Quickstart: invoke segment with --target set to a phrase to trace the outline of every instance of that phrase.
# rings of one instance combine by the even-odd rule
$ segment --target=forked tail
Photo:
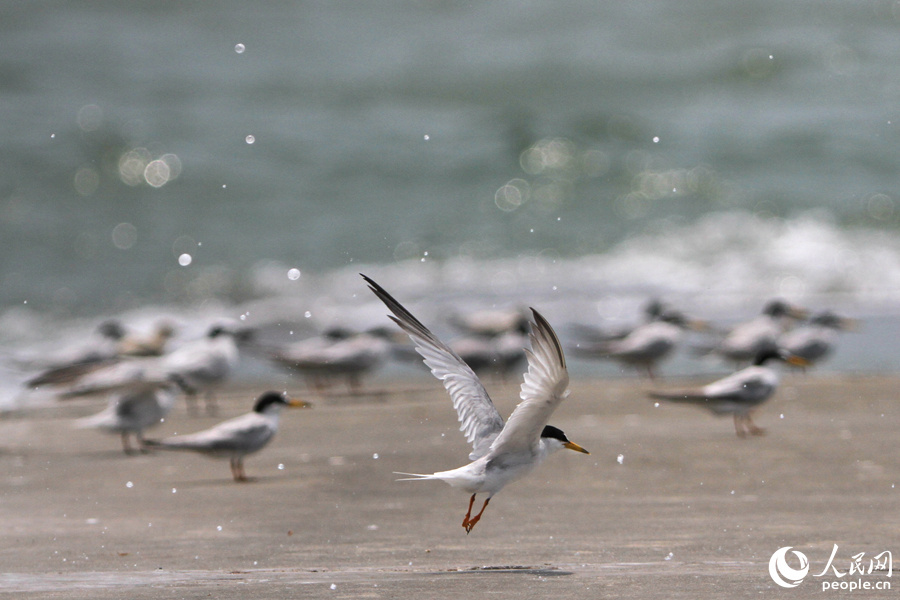
[[[420,474],[400,472],[394,472],[394,474],[407,476],[407,477],[395,480],[398,481],[416,481],[432,479],[439,479],[432,474]]]

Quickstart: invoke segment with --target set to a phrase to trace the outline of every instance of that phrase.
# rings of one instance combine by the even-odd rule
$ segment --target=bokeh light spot
[[[112,231],[112,241],[115,246],[120,249],[125,250],[131,249],[136,244],[137,238],[137,230],[135,226],[130,223],[124,222],[115,226]]]

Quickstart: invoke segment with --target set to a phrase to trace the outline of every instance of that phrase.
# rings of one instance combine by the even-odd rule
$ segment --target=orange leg
[[[245,474],[241,457],[233,457],[230,462],[231,469],[234,480],[240,482],[244,482],[248,481],[248,480]]]
[[[734,414],[734,420],[735,430],[738,437],[742,438],[746,437],[747,433],[744,424],[744,417],[738,414]]]
[[[751,435],[759,436],[765,434],[765,429],[759,427],[753,423],[752,419],[749,413],[745,417],[748,430]]]
[[[469,525],[472,508],[475,500],[476,494],[473,494],[470,499],[468,509],[463,521],[462,526],[467,529],[467,534],[469,530],[470,532]]]
[[[488,505],[490,501],[490,496],[485,501],[479,513],[475,516],[469,519],[467,514],[467,519],[468,523],[464,522],[464,526],[468,535],[480,519],[484,511]],[[474,500],[474,493],[472,499],[470,502],[470,512],[471,510],[471,506]]]

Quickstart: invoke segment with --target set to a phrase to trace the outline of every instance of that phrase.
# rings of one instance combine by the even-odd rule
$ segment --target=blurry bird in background
[[[124,453],[130,454],[143,450],[144,440],[143,434],[146,429],[159,425],[170,411],[175,402],[176,396],[175,386],[171,384],[138,383],[131,388],[114,393],[110,398],[107,407],[97,414],[79,419],[74,423],[76,428],[93,428],[113,433],[120,434]],[[130,436],[134,436],[137,445],[134,449],[130,443]]]
[[[793,306],[782,300],[777,299],[767,302],[760,315],[753,319],[735,326],[720,340],[710,345],[695,347],[697,354],[714,354],[739,365],[755,359],[761,351],[777,349],[779,337],[798,321],[807,317],[806,309]]]
[[[804,324],[781,335],[778,339],[778,346],[792,354],[803,358],[811,365],[818,363],[831,354],[837,341],[839,331],[854,331],[858,329],[859,325],[858,321],[840,316],[831,311],[823,311],[814,315]]]
[[[748,433],[752,435],[762,435],[765,430],[755,425],[752,420],[751,413],[770,398],[776,390],[780,380],[779,372],[770,365],[770,361],[779,361],[798,366],[808,364],[803,359],[775,349],[767,348],[758,353],[752,365],[702,387],[664,391],[649,391],[650,398],[666,400],[671,402],[692,404],[706,409],[717,415],[733,415],[736,433],[740,437],[745,437]]]
[[[670,356],[680,343],[686,330],[703,331],[708,325],[702,321],[689,319],[681,312],[659,305],[653,304],[654,310],[647,313],[648,321],[635,327],[622,337],[591,342],[580,342],[570,347],[571,351],[577,355],[588,358],[609,359],[645,371],[652,380],[655,376],[657,365]]]
[[[360,333],[356,333],[341,329],[328,330],[323,336],[311,337],[291,344],[258,348],[272,363],[294,374],[302,375],[313,389],[321,391],[332,387],[336,381],[343,380],[351,391],[357,392],[362,389],[364,378],[372,373],[392,357],[397,341],[396,333],[384,327],[376,327]]]
[[[218,322],[211,326],[204,337],[188,342],[172,351],[159,357],[138,357],[121,360],[88,373],[60,394],[61,399],[100,394],[126,388],[140,382],[160,384],[174,382],[185,392],[189,413],[197,414],[196,399],[200,394],[204,396],[206,412],[214,415],[218,409],[214,395],[229,379],[239,360],[239,346],[253,334],[250,330],[238,328],[230,322]]]
[[[101,338],[100,345],[94,346],[85,354],[81,354],[69,361],[48,366],[41,372],[25,381],[24,385],[29,388],[71,385],[89,373],[109,366],[125,358],[136,357],[159,356],[164,353],[166,345],[175,332],[174,326],[167,320],[158,322],[151,333],[146,336],[131,334],[126,335],[125,328],[116,320],[107,320],[98,327]]]

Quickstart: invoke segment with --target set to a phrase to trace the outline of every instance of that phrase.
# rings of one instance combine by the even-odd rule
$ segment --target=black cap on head
[[[786,316],[791,312],[791,308],[789,304],[783,300],[779,299],[775,299],[768,302],[763,308],[762,313],[770,316],[777,317]]]
[[[270,405],[277,404],[287,405],[287,402],[283,393],[274,391],[267,391],[258,397],[255,403],[253,411],[258,412],[264,412]]]
[[[101,323],[97,328],[97,330],[103,337],[114,340],[121,340],[125,335],[125,330],[121,323],[114,319],[110,319]]]
[[[779,360],[783,361],[786,357],[786,353],[775,346],[767,346],[758,351],[755,356],[752,365],[759,366],[764,364],[770,360]]]
[[[563,431],[556,427],[550,425],[546,425],[542,431],[541,436],[543,438],[550,438],[555,439],[563,443],[570,442],[566,436]]]

